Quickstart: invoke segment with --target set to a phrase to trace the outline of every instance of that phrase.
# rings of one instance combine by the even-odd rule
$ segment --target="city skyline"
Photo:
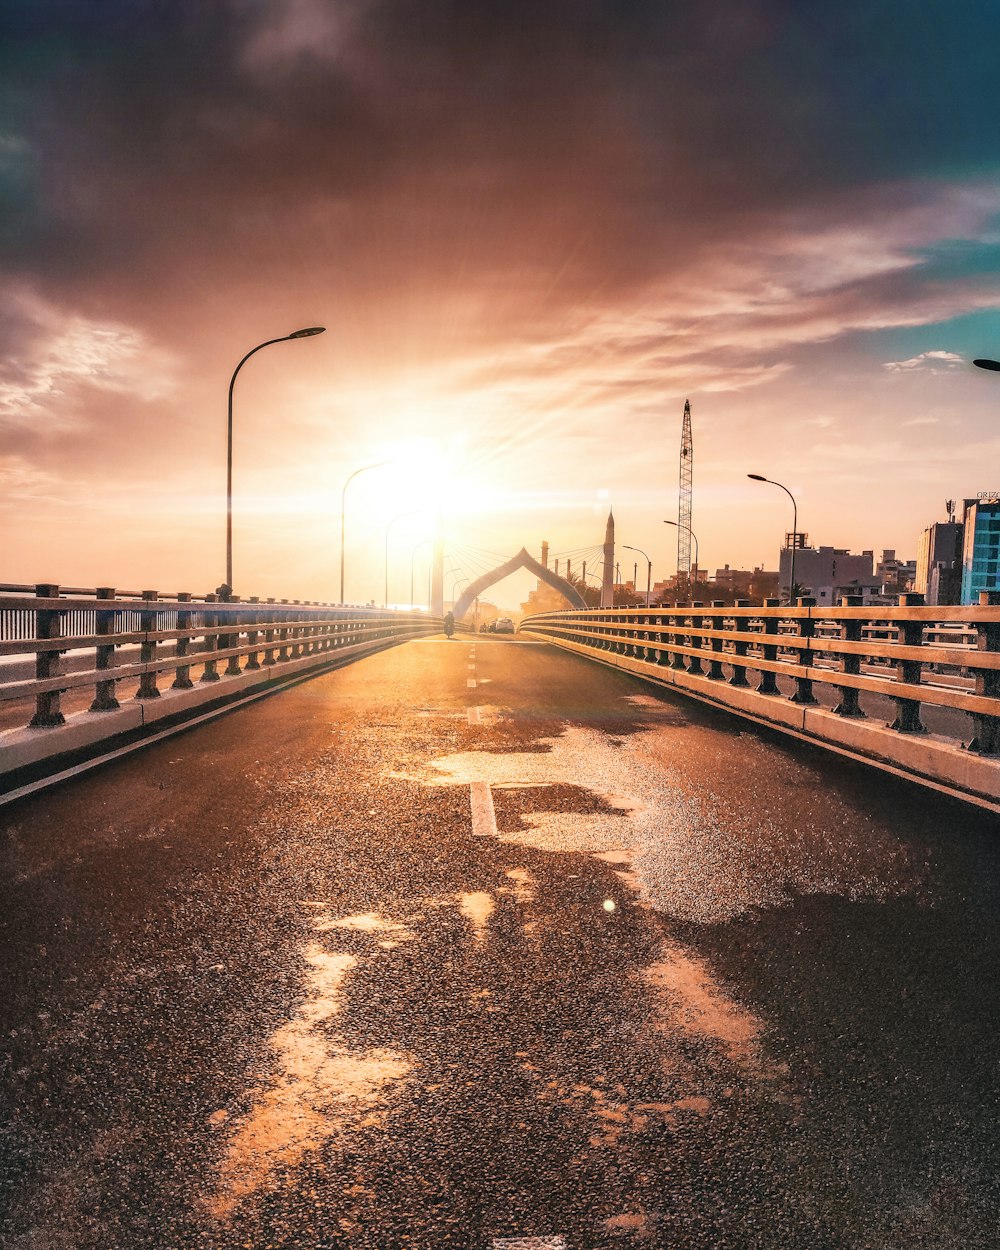
[[[751,2],[697,10],[650,3],[441,4],[284,2],[261,6],[65,5],[43,0],[28,11],[5,2],[0,164],[6,189],[0,255],[6,298],[0,325],[0,476],[5,579],[207,591],[224,580],[226,388],[237,361],[256,344],[315,323],[325,336],[267,348],[242,370],[234,395],[234,582],[237,593],[336,599],[341,488],[355,468],[388,458],[409,467],[368,472],[349,487],[347,600],[381,602],[387,525],[393,580],[408,592],[411,554],[440,505],[459,543],[506,556],[549,540],[553,554],[598,544],[610,504],[620,540],[650,552],[654,581],[675,571],[678,448],[684,400],[691,398],[695,447],[693,518],[704,567],[774,568],[791,507],[778,489],[745,478],[759,472],[791,488],[810,543],[915,555],[923,528],[944,518],[944,501],[992,489],[1000,450],[1000,383],[970,361],[1000,354],[1000,141],[992,124],[1000,93],[990,55],[1000,19],[988,4],[796,6]]]

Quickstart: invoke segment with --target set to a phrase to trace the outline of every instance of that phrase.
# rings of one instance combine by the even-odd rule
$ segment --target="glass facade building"
[[[961,603],[966,604],[978,603],[980,592],[1000,590],[1000,494],[965,501],[965,518]]]

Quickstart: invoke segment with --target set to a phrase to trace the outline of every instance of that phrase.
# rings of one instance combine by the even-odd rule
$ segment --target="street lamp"
[[[284,336],[263,342],[252,349],[242,358],[233,373],[230,381],[228,395],[227,452],[227,510],[226,533],[226,593],[231,594],[233,587],[232,554],[232,478],[233,446],[233,396],[236,379],[242,367],[252,355],[266,347],[276,343],[315,336],[325,332],[325,327],[318,326],[305,328]]]
[[[463,582],[467,585],[470,584],[470,578],[463,576],[458,576],[453,582],[452,604],[453,610],[457,601],[456,598],[456,591],[459,583]]]
[[[645,607],[648,609],[650,605],[651,571],[651,561],[646,553],[641,549],[625,544],[621,544],[625,549],[632,550],[641,554],[647,559],[647,586],[645,602]]]
[[[389,556],[389,533],[391,528],[397,521],[423,513],[425,509],[417,509],[398,514],[389,520],[386,527],[385,534],[385,554],[384,558],[385,562],[384,566],[385,576],[385,590],[384,607],[388,609],[388,598],[389,568],[388,564]]]
[[[345,600],[345,518],[346,496],[347,489],[351,481],[357,476],[364,472],[391,464],[396,462],[389,460],[384,460],[361,466],[350,474],[344,483],[342,492],[340,547],[340,603],[343,604]]]
[[[689,526],[681,527],[677,521],[665,520],[663,523],[673,527],[686,529],[694,541],[695,545],[695,560],[694,564],[695,574],[694,580],[695,584],[695,590],[697,587],[697,581],[698,571],[700,567],[699,550],[699,543],[697,537]]]
[[[991,371],[1000,371],[1000,361],[988,359],[975,359],[972,363],[976,366]]]
[[[410,603],[412,608],[414,604],[414,584],[415,558],[416,552],[422,547],[435,541],[433,536],[417,543],[411,551],[411,564]],[[430,597],[428,594],[428,612],[430,608]]]
[[[794,497],[787,487],[780,483],[758,474],[750,474],[746,476],[752,480],[776,485],[786,493],[792,501],[793,509],[793,526],[788,600],[790,606],[794,605],[795,589],[795,555],[797,543],[797,505]]]

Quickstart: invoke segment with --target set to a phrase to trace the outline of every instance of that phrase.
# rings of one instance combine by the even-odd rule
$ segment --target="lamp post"
[[[625,544],[621,544],[625,549],[632,550],[644,556],[647,561],[647,585],[645,601],[645,606],[648,610],[650,604],[651,574],[651,561],[647,554],[641,549]]]
[[[414,583],[415,557],[416,553],[421,547],[433,542],[435,538],[431,537],[418,542],[411,551],[411,564],[410,603],[412,608],[414,602]],[[428,597],[428,612],[430,607],[429,596]]]
[[[470,578],[464,576],[460,576],[453,581],[452,606],[453,610],[457,601],[456,598],[456,591],[459,583],[464,582],[467,586],[470,582]]]
[[[699,543],[697,537],[689,526],[685,527],[680,526],[678,522],[666,520],[663,523],[676,528],[684,528],[691,536],[695,544],[695,561],[694,563],[695,575],[694,579],[695,585],[694,589],[697,590],[697,577],[700,566],[699,551]]]
[[[389,568],[388,564],[389,556],[389,533],[391,528],[397,521],[420,514],[425,510],[417,509],[398,514],[389,520],[386,527],[385,534],[385,551],[384,562],[385,582],[385,590],[384,607],[388,609],[388,598]]]
[[[973,360],[973,364],[980,368],[991,371],[1000,371],[1000,361],[981,358]]]
[[[788,601],[790,606],[794,606],[795,592],[795,555],[797,544],[797,505],[794,497],[788,488],[776,481],[767,478],[762,475],[750,473],[746,476],[752,480],[776,485],[786,493],[792,501],[793,509],[793,526]]]
[[[385,460],[364,465],[353,471],[345,481],[342,490],[341,522],[340,533],[340,603],[343,604],[345,600],[345,514],[347,489],[351,481],[357,476],[365,472],[394,463],[392,460]]]
[[[232,474],[233,452],[233,397],[236,378],[243,366],[251,356],[266,347],[276,343],[315,336],[325,332],[325,327],[316,326],[302,329],[287,335],[260,343],[244,355],[233,372],[228,392],[227,451],[227,508],[226,531],[226,593],[231,594],[233,587],[232,552]]]

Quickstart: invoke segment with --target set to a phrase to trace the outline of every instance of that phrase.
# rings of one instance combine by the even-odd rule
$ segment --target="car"
[[[513,620],[507,617],[499,617],[495,620],[492,631],[498,634],[504,633],[515,634],[515,626]]]

